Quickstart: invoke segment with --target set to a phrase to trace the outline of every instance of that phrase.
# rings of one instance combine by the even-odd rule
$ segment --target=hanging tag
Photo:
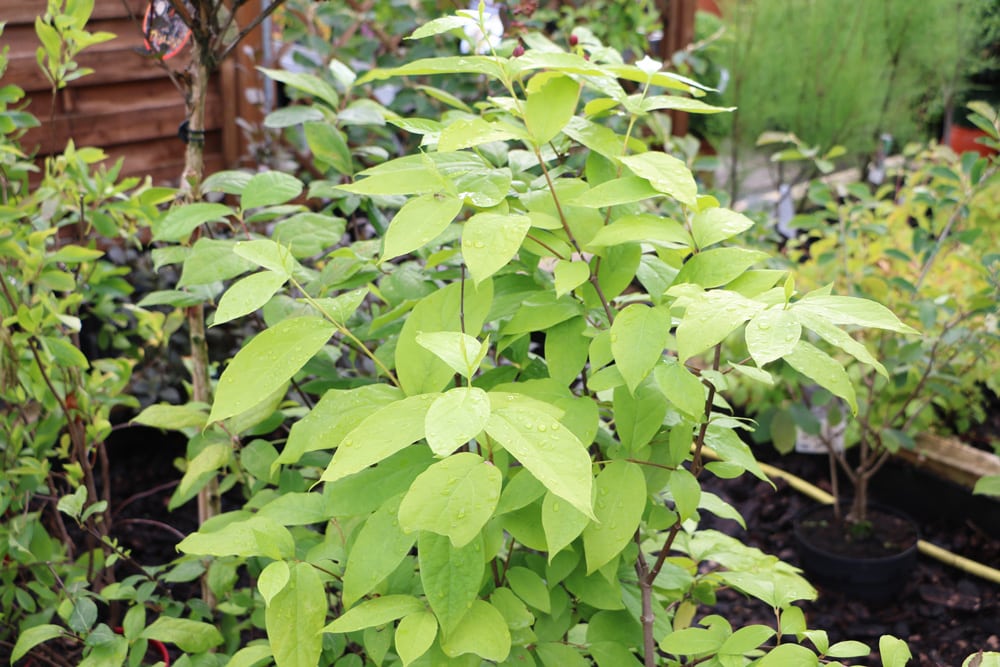
[[[176,10],[170,0],[151,0],[146,10],[143,21],[143,30],[145,45],[149,52],[158,56],[165,60],[174,56],[184,47],[190,38],[191,30],[183,21],[181,16]],[[194,8],[185,0],[184,5],[190,15]]]

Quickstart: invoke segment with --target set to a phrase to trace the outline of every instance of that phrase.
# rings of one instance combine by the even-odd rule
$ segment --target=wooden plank
[[[11,26],[19,24],[33,24],[36,16],[44,15],[47,8],[47,0],[0,0],[0,16]],[[95,4],[91,19],[102,19],[128,16],[129,8],[137,16],[142,16],[148,3],[146,0],[95,0]]]
[[[114,45],[121,46],[126,45],[130,47],[143,45],[140,18],[133,22],[128,16],[114,19],[93,21],[87,25],[87,29],[92,32],[104,31],[116,35],[115,39],[89,47],[83,52],[106,50]],[[18,26],[8,26],[3,30],[2,43],[10,48],[9,57],[15,57],[29,55],[34,57],[40,42],[35,31],[34,25],[27,24]]]
[[[140,55],[129,47],[103,51],[84,52],[78,60],[81,66],[95,69],[94,73],[71,84],[76,87],[83,85],[95,85],[123,81],[166,78],[166,74],[156,62]],[[15,83],[27,91],[49,90],[49,84],[39,68],[34,54],[10,58],[5,83]]]
[[[37,144],[39,154],[50,154],[62,150],[68,139],[72,138],[77,146],[94,146],[105,147],[157,138],[176,137],[178,128],[185,117],[184,100],[176,99],[173,103],[156,105],[148,108],[116,110],[102,113],[61,115],[26,134],[21,143],[30,150]],[[221,100],[215,95],[207,100],[206,113],[206,127],[210,130],[218,130],[221,125]]]
[[[120,157],[125,157],[122,174],[134,176],[157,175],[160,184],[169,183],[176,184],[183,170],[184,151],[182,143],[176,139],[158,139],[128,144],[105,147],[111,164]],[[221,135],[219,131],[211,131],[206,134],[205,156],[206,166],[210,164],[217,170],[222,163],[221,144]]]
[[[985,451],[969,446],[954,438],[947,438],[929,434],[917,436],[917,447],[913,450],[900,449],[897,455],[918,467],[925,468],[942,477],[958,483],[971,489],[980,477],[990,475],[1000,475],[1000,457]]]
[[[150,80],[125,81],[94,86],[72,88],[74,96],[73,104],[75,113],[86,114],[98,114],[124,110],[135,110],[175,104],[183,100],[182,94],[169,79],[152,79]],[[45,91],[40,91],[32,97],[28,110],[45,123],[49,118],[52,105],[51,96]],[[209,90],[209,97],[216,100],[221,96],[215,86]],[[61,113],[61,106],[57,105],[57,113]]]

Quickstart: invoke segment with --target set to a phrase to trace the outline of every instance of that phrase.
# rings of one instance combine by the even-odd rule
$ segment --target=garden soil
[[[1000,651],[1000,587],[921,555],[914,578],[894,600],[882,605],[869,605],[846,597],[833,590],[821,590],[818,600],[804,605],[810,627],[827,629],[832,641],[855,638],[876,648],[879,636],[888,632],[908,641],[914,658],[909,667],[959,667],[966,656],[980,649]],[[110,448],[115,495],[117,535],[141,564],[165,563],[176,557],[177,535],[196,530],[194,502],[169,513],[166,506],[179,476],[173,461],[184,454],[184,444],[146,428],[124,428],[117,432]],[[920,521],[923,538],[957,553],[995,567],[1000,567],[1000,504],[962,505],[971,498],[967,492],[935,486],[941,484],[905,467],[888,466],[876,481],[876,500],[909,513]],[[734,480],[722,480],[706,474],[703,480],[706,488],[736,506],[747,521],[746,532],[734,522],[706,518],[713,526],[792,563],[797,563],[792,528],[793,517],[814,502],[777,480],[777,489],[746,475]],[[700,614],[721,613],[736,627],[753,623],[773,623],[773,612],[763,604],[729,589],[719,593],[719,608],[700,610]],[[823,487],[827,466],[825,457],[795,454],[777,459],[769,447],[758,447],[758,456]],[[173,595],[196,594],[193,584],[176,585]],[[876,657],[869,662],[846,660],[855,665],[879,665]]]

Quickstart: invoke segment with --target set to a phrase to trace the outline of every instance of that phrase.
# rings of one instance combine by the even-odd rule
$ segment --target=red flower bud
[[[571,34],[568,39],[570,47],[574,47],[578,44],[579,40],[576,34]]]
[[[516,58],[524,54],[525,50],[522,44],[518,44],[514,49],[512,53],[512,57]]]

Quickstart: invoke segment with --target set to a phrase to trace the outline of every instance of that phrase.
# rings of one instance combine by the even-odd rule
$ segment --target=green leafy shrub
[[[356,156],[335,147],[307,191],[327,208],[318,213],[293,203],[307,187],[290,174],[224,172],[208,178],[202,191],[237,196],[238,206],[202,202],[176,207],[153,228],[158,264],[181,264],[181,289],[149,298],[178,305],[215,301],[213,327],[260,311],[263,326],[219,376],[212,405],[151,406],[136,421],[189,433],[189,456],[178,503],[216,477],[244,494],[244,508],[215,516],[177,546],[186,554],[175,567],[197,573],[207,566],[219,620],[236,665],[272,658],[278,665],[375,664],[635,664],[754,660],[764,666],[866,655],[870,649],[853,641],[830,645],[824,632],[809,630],[796,602],[816,595],[793,567],[697,523],[703,511],[741,522],[737,511],[700,486],[701,475],[764,474],[739,434],[750,425],[732,415],[724,396],[734,373],[770,383],[767,365],[782,359],[853,404],[854,391],[841,365],[817,346],[821,337],[872,363],[838,326],[848,322],[909,332],[885,307],[822,290],[800,295],[786,272],[764,268],[768,255],[733,243],[753,222],[701,194],[683,160],[646,147],[632,132],[639,119],[668,107],[711,113],[695,83],[660,71],[657,62],[628,66],[604,50],[571,52],[541,42],[517,57],[477,55],[425,59],[365,75],[354,86],[401,76],[484,77],[490,94],[469,110],[450,110],[439,119],[400,119],[401,126],[421,136],[421,150],[356,172]],[[282,121],[343,146],[335,126],[340,99],[312,75],[281,79],[309,97]],[[724,585],[764,601],[775,613],[774,624],[735,629],[719,615],[696,616]],[[428,22],[412,37],[428,37],[460,27],[471,19],[461,15]],[[905,644],[887,637],[881,646],[885,665],[905,664]],[[722,359],[722,342],[742,335],[751,357]],[[394,209],[378,239],[367,239],[366,225],[382,226],[375,207]],[[237,239],[192,234],[205,225],[240,230]],[[336,243],[346,229],[355,230],[347,244]]]
[[[775,396],[779,409],[763,408],[769,401],[758,396],[745,401],[759,409],[765,433],[785,452],[795,446],[796,428],[824,437],[829,450],[855,489],[851,517],[864,521],[871,477],[899,448],[912,448],[919,433],[930,432],[962,434],[986,418],[987,393],[996,401],[1000,346],[996,305],[1000,297],[1000,232],[996,215],[1000,198],[997,158],[968,153],[956,158],[946,147],[912,148],[898,174],[873,193],[868,184],[852,183],[841,186],[813,183],[809,198],[818,211],[795,218],[805,232],[792,246],[789,259],[797,263],[801,280],[815,287],[831,282],[839,291],[885,303],[922,334],[919,338],[900,336],[893,332],[858,331],[854,338],[876,350],[885,372],[878,375],[857,364],[847,368],[854,382],[864,385],[856,417],[852,419],[838,402],[829,402],[830,393],[802,394],[793,402]],[[973,104],[973,121],[989,133],[987,140],[995,144],[1000,136],[997,111],[982,104]],[[846,447],[858,447],[857,463],[852,463],[831,439],[836,430],[822,429],[811,405],[833,425],[846,423]]]

